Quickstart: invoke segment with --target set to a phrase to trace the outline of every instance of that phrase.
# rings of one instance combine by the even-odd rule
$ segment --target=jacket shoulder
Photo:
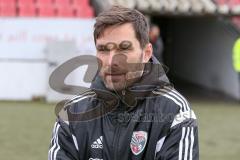
[[[176,88],[166,86],[162,88],[160,88],[158,89],[153,91],[153,94],[158,95],[159,95],[161,99],[160,101],[161,101],[169,105],[166,105],[167,107],[172,106],[173,108],[171,109],[181,112],[185,112],[191,110],[190,105],[186,98],[175,89]]]
[[[63,106],[59,112],[57,116],[61,119],[65,121],[68,121],[69,119],[69,113],[67,112],[76,113],[83,112],[87,110],[89,105],[90,99],[96,95],[94,91],[90,90],[88,90],[83,93],[73,97],[72,99],[66,101],[63,105]]]
[[[163,87],[163,88],[153,91],[154,94],[162,95],[160,97],[162,98],[161,101],[164,101],[165,105],[161,105],[163,106],[163,109],[161,110],[165,110],[165,113],[170,113],[174,114],[174,117],[172,121],[171,128],[184,124],[189,125],[189,122],[191,122],[194,127],[196,124],[196,116],[194,112],[191,108],[189,103],[184,96],[180,94],[177,90],[172,87]]]

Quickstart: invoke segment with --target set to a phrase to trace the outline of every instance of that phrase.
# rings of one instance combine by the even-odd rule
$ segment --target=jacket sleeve
[[[178,114],[181,116],[176,116],[167,135],[163,137],[157,142],[155,154],[155,159],[158,160],[198,160],[199,158],[198,134],[198,131],[197,122],[193,111],[192,110],[184,115],[184,113]],[[188,115],[190,112],[190,116]]]
[[[48,160],[78,160],[78,148],[76,140],[74,137],[74,136],[70,131],[69,127],[68,122],[65,122],[59,119],[58,119],[54,126],[53,131],[51,142],[49,149],[48,156]]]

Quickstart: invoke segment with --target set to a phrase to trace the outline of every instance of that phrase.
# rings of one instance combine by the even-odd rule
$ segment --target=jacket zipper
[[[113,146],[114,150],[113,154],[114,152],[114,160],[117,160],[118,155],[117,157],[118,151],[118,146],[119,140],[120,126],[118,125],[116,129],[116,131],[114,135],[113,145],[114,147]]]
[[[115,146],[114,149],[114,160],[117,160],[118,158],[118,148],[119,144],[118,146],[119,141],[120,131],[121,124],[118,123],[120,122],[117,122],[116,131],[114,135],[113,146]],[[124,95],[125,97],[126,92],[124,89],[122,92],[123,97]]]

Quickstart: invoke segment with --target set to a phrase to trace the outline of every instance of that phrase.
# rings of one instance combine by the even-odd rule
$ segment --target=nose
[[[123,54],[114,52],[115,51],[110,51],[108,59],[108,65],[111,66],[117,66],[121,65],[122,67],[126,67],[127,63],[127,56]]]
[[[117,54],[116,55],[115,51],[111,51],[109,52],[108,61],[108,65],[110,66],[114,66],[118,65]]]

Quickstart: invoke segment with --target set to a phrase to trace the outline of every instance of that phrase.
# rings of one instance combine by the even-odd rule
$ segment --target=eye
[[[98,54],[107,55],[109,52],[110,51],[102,50],[98,50],[97,52]]]
[[[109,51],[106,47],[105,45],[100,45],[98,46],[97,47],[97,52],[101,54],[104,54],[108,52]]]
[[[110,42],[105,45],[106,49],[106,50],[110,51],[113,50],[117,48],[117,45],[114,43]]]
[[[103,45],[99,45],[95,48],[97,48],[97,51],[101,51],[104,50],[104,46]]]
[[[121,53],[128,53],[131,49],[132,51],[132,43],[129,41],[124,41],[120,43],[119,46],[118,51]]]
[[[132,43],[129,41],[124,41],[119,44],[119,49],[122,50],[127,50],[132,49]]]

